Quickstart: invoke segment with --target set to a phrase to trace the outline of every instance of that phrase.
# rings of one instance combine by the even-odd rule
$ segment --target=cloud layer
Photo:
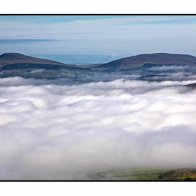
[[[58,180],[65,179],[69,180],[80,179],[91,179],[89,176],[94,173],[114,170],[146,167],[153,168],[163,168],[194,167],[196,162],[195,154],[196,148],[196,123],[195,118],[196,90],[185,85],[196,82],[195,80],[182,82],[173,81],[157,82],[118,80],[107,82],[100,82],[75,85],[61,85],[49,84],[39,81],[39,85],[33,80],[16,77],[10,78],[0,79],[0,141],[1,145],[0,152],[0,179],[6,180],[7,179],[42,179]]]

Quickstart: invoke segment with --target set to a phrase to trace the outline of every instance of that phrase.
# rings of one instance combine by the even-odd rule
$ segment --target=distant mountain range
[[[139,67],[147,65],[194,65],[192,66],[196,65],[196,57],[189,55],[179,54],[159,53],[155,53],[153,54],[143,54],[135,56],[119,59],[108,63],[102,64],[92,68],[94,70],[124,70],[136,67]],[[69,69],[80,69],[84,70],[84,68],[78,68],[73,65],[69,65],[55,61],[51,61],[51,60],[32,57],[17,53],[6,53],[1,55],[0,56],[0,69],[2,70],[25,69],[44,69],[48,70]]]

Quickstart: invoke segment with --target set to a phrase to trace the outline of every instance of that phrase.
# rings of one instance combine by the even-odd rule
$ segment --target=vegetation
[[[177,169],[173,170],[161,169],[142,169],[140,170],[135,170],[119,171],[101,172],[91,175],[89,175],[89,178],[96,180],[121,180],[140,181],[196,181],[196,169]]]

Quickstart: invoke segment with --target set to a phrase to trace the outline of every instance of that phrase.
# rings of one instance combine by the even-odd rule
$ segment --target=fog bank
[[[122,169],[139,168],[164,168],[195,167],[196,159],[195,155],[196,149],[196,122],[195,118],[196,110],[196,90],[187,86],[189,84],[196,83],[196,80],[186,81],[173,81],[153,82],[130,80],[116,80],[109,82],[96,82],[77,85],[57,85],[35,80],[16,77],[10,78],[0,79],[0,180],[12,179],[21,180],[39,179],[44,180],[62,180],[89,179],[89,175],[93,173]]]

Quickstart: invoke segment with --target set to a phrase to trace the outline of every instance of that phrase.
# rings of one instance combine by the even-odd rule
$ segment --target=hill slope
[[[0,77],[14,77],[16,76],[28,78],[32,77],[35,78],[51,78],[51,79],[64,77],[67,78],[79,78],[83,76],[84,75],[86,75],[91,71],[87,68],[81,68],[74,65],[69,65],[58,62],[45,59],[37,58],[17,53],[6,53],[1,55],[0,56]]]
[[[159,53],[156,53],[152,54],[143,54],[135,56],[119,59],[96,67],[99,69],[127,69],[135,67],[143,66],[147,64],[154,65],[196,65],[196,57],[189,55],[179,54]]]
[[[15,64],[38,64],[55,65],[65,65],[62,63],[58,62],[45,59],[37,58],[17,53],[5,53],[1,55],[0,56],[0,67],[4,67],[8,65]]]

